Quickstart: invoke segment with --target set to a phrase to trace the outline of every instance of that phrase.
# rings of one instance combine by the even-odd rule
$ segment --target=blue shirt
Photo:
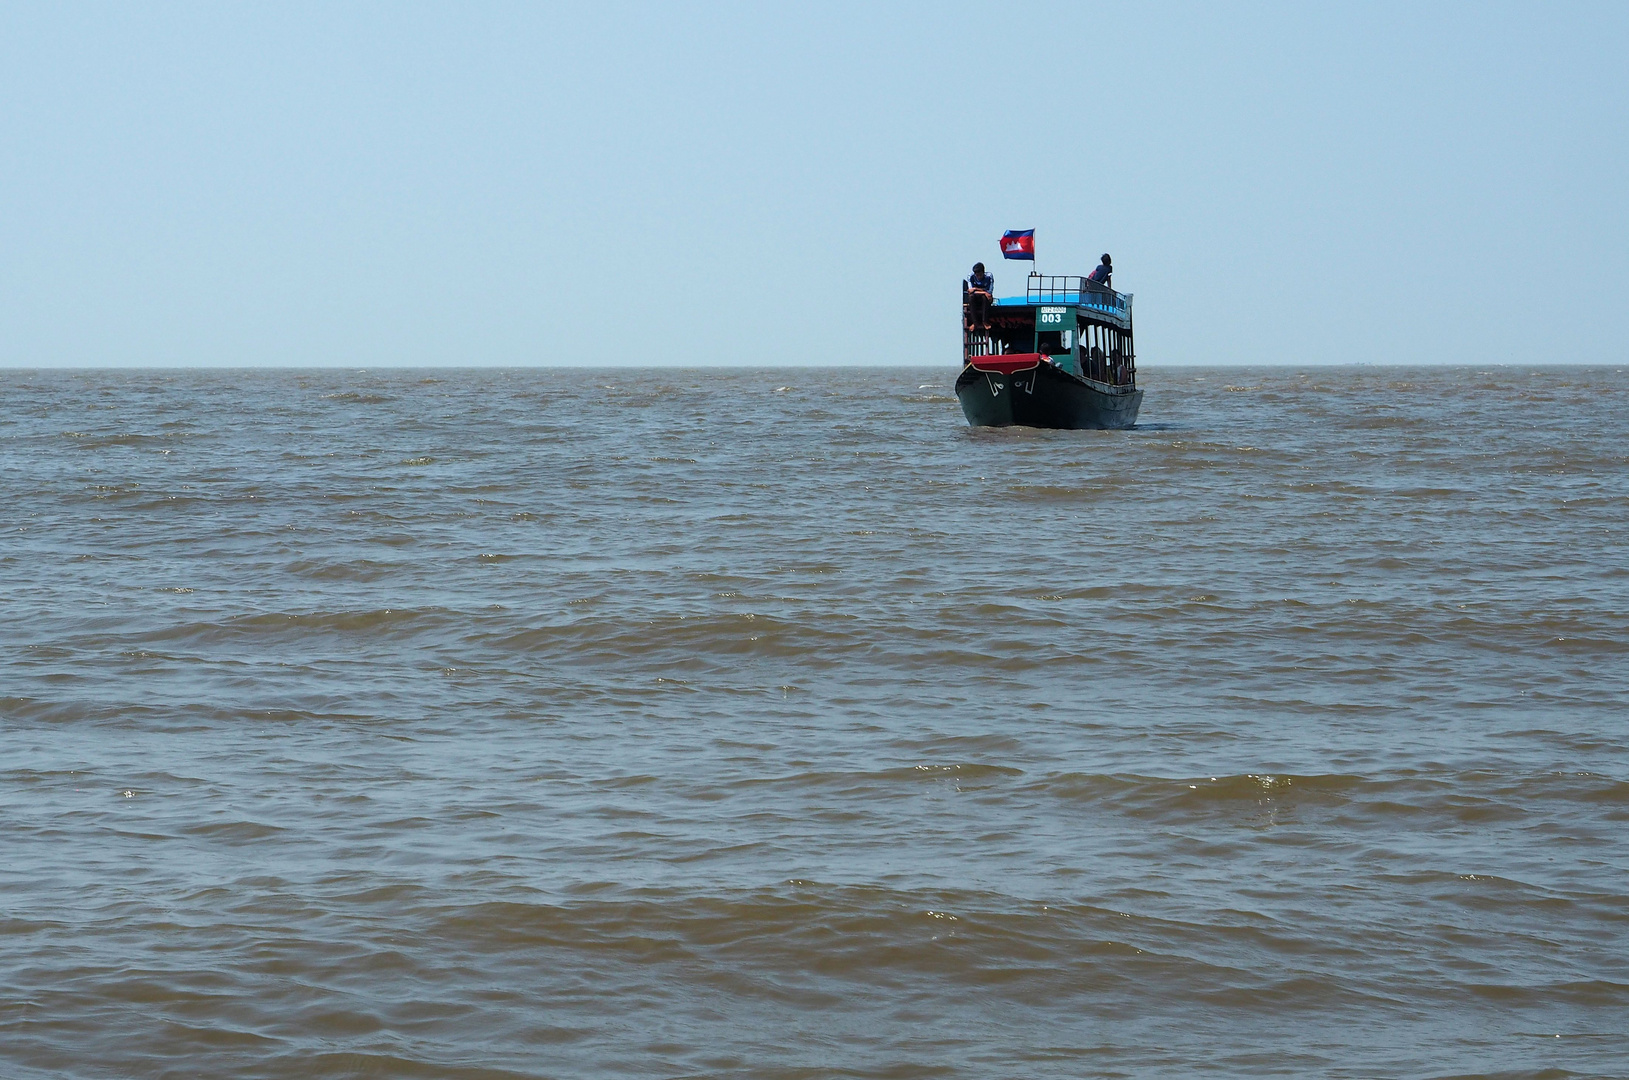
[[[1112,265],[1106,264],[1100,264],[1089,275],[1088,280],[1101,283],[1109,286],[1113,270]]]
[[[976,273],[969,276],[968,281],[970,289],[982,290],[993,295],[994,285],[994,277],[987,272],[981,275]]]

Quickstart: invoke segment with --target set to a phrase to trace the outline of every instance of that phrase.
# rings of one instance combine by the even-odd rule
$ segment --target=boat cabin
[[[1084,277],[1029,274],[1024,297],[996,298],[988,309],[988,331],[968,329],[968,312],[964,294],[964,366],[985,357],[1037,354],[1063,370],[1084,379],[1112,386],[1132,386],[1136,383],[1131,311],[1132,298]]]

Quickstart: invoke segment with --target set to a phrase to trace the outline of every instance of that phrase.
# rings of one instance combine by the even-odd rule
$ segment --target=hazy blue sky
[[[1629,333],[1629,4],[1167,5],[782,5],[47,4],[0,5],[0,365],[202,365],[956,363],[959,278],[976,258],[993,265],[1001,291],[1020,287],[1029,265],[999,260],[1002,229],[1035,227],[1042,271],[1085,273],[1103,250],[1115,254],[1117,287],[1135,293],[1141,363],[1623,362]]]

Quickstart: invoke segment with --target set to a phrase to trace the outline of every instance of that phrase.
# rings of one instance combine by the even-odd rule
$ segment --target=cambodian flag
[[[1000,243],[1003,256],[1009,260],[1035,260],[1034,229],[1027,230],[1009,230],[1004,233]]]

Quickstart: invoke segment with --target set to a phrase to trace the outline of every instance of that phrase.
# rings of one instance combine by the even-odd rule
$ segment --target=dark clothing
[[[965,290],[966,326],[969,331],[989,329],[989,310],[994,290],[994,276],[986,272],[982,273],[974,272],[966,281]]]
[[[1111,281],[1113,269],[1112,265],[1108,264],[1099,264],[1091,273],[1088,277],[1088,280],[1100,283],[1107,287],[1111,287]]]
[[[970,290],[965,295],[965,317],[967,330],[989,330],[989,313],[991,298],[987,292]]]

